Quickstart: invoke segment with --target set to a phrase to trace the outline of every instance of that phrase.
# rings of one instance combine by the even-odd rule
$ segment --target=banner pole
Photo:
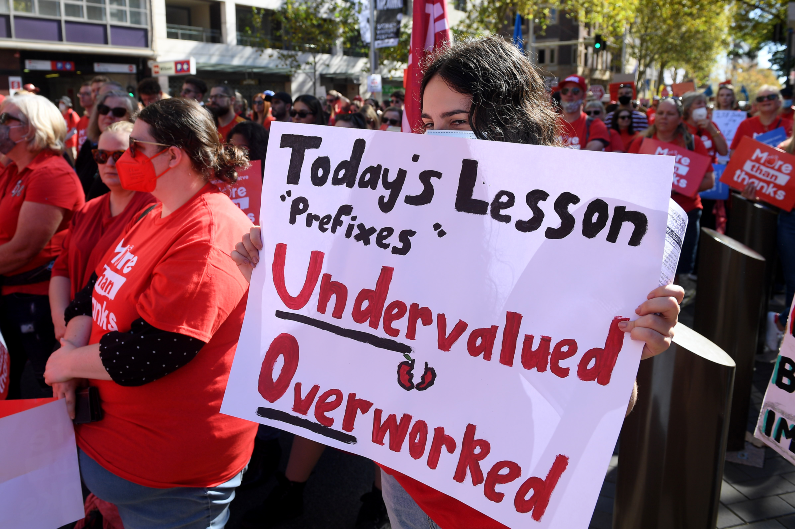
[[[377,74],[375,39],[376,35],[375,6],[375,0],[369,0],[369,4],[370,32],[371,36],[370,41],[370,60],[371,74]]]

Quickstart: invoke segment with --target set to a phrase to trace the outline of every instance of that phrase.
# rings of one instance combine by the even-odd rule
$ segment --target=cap
[[[34,85],[30,83],[27,84],[23,85],[23,89],[29,92],[36,94],[41,90]]]
[[[271,90],[265,90],[263,93],[264,99],[269,102],[272,101],[272,96],[273,98],[274,92]]]
[[[272,99],[280,100],[286,104],[292,105],[293,101],[290,95],[285,92],[277,92],[273,94]]]
[[[558,89],[562,88],[564,84],[569,83],[574,83],[579,86],[583,93],[587,92],[587,84],[584,78],[579,75],[574,74],[569,76],[559,81],[558,85]]]
[[[65,103],[68,107],[73,107],[71,99],[68,96],[64,95],[58,100],[59,104],[61,102]]]

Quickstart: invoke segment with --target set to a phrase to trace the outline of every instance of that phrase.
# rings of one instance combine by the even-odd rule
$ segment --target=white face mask
[[[463,130],[426,130],[424,134],[429,135],[435,135],[442,136],[463,138],[468,139],[478,139],[473,131]]]

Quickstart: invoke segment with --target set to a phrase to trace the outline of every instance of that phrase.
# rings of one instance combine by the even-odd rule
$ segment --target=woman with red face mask
[[[87,488],[102,500],[116,504],[125,528],[222,528],[229,518],[229,506],[252,452],[257,425],[219,413],[244,314],[248,284],[227,252],[252,223],[211,181],[236,182],[236,168],[248,164],[242,149],[221,143],[209,114],[195,101],[175,98],[155,102],[141,111],[130,136],[130,147],[116,163],[121,186],[129,191],[149,192],[161,202],[136,215],[100,261],[91,279],[66,310],[66,330],[59,349],[51,355],[44,375],[57,397],[64,397],[74,418],[74,390],[85,385],[96,388],[103,414],[100,420],[75,426],[81,475]]]

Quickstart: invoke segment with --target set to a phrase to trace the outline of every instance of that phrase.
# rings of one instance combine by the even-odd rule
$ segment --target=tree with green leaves
[[[780,75],[785,76],[795,65],[792,58],[787,65],[785,48],[787,29],[787,7],[790,0],[735,0],[732,9],[732,20],[730,32],[735,44],[728,55],[732,58],[744,58],[755,59],[761,48],[770,47],[774,48],[770,64]]]
[[[279,9],[273,12],[253,7],[250,27],[246,26],[242,31],[253,46],[277,59],[280,64],[294,73],[300,70],[308,70],[313,80],[313,90],[317,90],[319,70],[334,46],[351,38],[351,34],[359,31],[355,5],[349,1],[325,0],[284,0]],[[277,31],[266,31],[269,23]]]

